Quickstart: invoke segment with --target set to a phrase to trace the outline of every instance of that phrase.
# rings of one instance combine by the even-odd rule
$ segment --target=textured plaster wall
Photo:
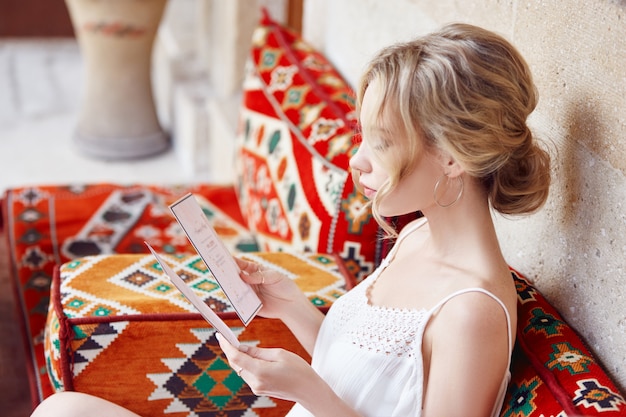
[[[495,216],[504,252],[510,264],[532,279],[542,292],[580,333],[622,389],[626,388],[626,56],[626,0],[494,0],[472,1],[444,0],[305,0],[304,37],[323,50],[354,86],[367,59],[380,47],[394,41],[409,39],[452,21],[462,21],[479,25],[503,34],[519,48],[531,66],[540,95],[540,102],[530,121],[536,135],[546,142],[554,156],[553,183],[548,203],[540,212],[528,217],[514,220]]]

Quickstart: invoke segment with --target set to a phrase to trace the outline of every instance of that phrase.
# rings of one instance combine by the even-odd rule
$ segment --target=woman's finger
[[[226,340],[221,334],[217,333],[216,336],[221,347],[229,360],[229,362],[234,369],[239,370],[238,366],[247,367],[253,366],[254,360],[259,360],[269,362],[275,362],[279,360],[283,349],[275,348],[258,348],[258,347],[241,344],[239,348],[235,347]]]
[[[257,263],[237,258],[235,258],[237,263],[239,267],[243,273],[243,278],[247,283],[257,285],[262,285],[266,283],[266,276],[268,271],[262,268],[262,266]]]
[[[225,354],[231,367],[240,375],[245,365],[245,355],[231,344],[220,334],[216,332],[216,337],[221,348]]]
[[[258,265],[256,263],[239,258],[235,257],[235,260],[239,268],[249,274],[254,272],[258,269]]]

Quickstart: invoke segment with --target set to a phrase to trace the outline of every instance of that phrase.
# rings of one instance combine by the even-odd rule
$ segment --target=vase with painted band
[[[67,5],[84,63],[85,73],[85,88],[78,121],[74,136],[74,142],[80,152],[93,157],[110,160],[148,157],[165,151],[169,146],[169,137],[159,123],[154,101],[151,76],[152,62],[152,48],[167,0],[65,0]]]

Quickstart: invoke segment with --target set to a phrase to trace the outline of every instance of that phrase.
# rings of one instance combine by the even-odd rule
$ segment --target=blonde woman
[[[241,261],[242,278],[255,286],[264,304],[261,315],[281,319],[312,355],[312,365],[287,350],[243,346],[238,350],[218,336],[230,364],[256,393],[296,401],[288,416],[369,416],[479,417],[498,416],[509,379],[509,368],[516,328],[516,292],[508,266],[501,252],[492,220],[492,210],[509,215],[530,213],[540,208],[547,198],[550,180],[550,157],[536,143],[525,121],[538,101],[528,66],[515,48],[501,36],[467,24],[452,24],[422,38],[383,49],[370,63],[357,90],[363,143],[350,162],[357,182],[371,202],[374,215],[390,237],[398,237],[390,253],[373,274],[335,303],[324,317],[288,278],[275,271],[259,269],[258,265]],[[41,405],[42,416],[75,405],[88,414],[131,415],[114,405],[80,394],[57,395]],[[405,226],[398,234],[384,219],[420,210],[425,216]]]

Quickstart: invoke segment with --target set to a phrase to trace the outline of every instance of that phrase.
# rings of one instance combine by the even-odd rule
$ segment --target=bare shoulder
[[[472,290],[471,291],[460,294],[452,298],[443,305],[437,315],[440,320],[445,322],[446,327],[450,326],[464,332],[474,332],[480,330],[490,330],[494,328],[494,324],[499,323],[503,323],[506,317],[505,311],[502,305],[496,300],[502,301],[496,294],[497,300],[491,296],[483,292]],[[504,307],[508,308],[503,300]]]
[[[511,342],[510,335],[514,338],[515,319],[511,317],[510,334],[507,330],[506,310],[510,313],[509,301],[501,300],[505,308],[494,298],[480,291],[460,292],[443,304],[432,318],[426,331],[423,347],[426,384],[425,415],[486,415],[491,410],[502,386],[510,358]],[[460,408],[469,403],[473,403],[472,414]],[[503,294],[493,294],[498,298],[509,298]],[[476,384],[476,375],[480,375],[481,384]],[[448,398],[457,398],[458,402],[450,403]]]
[[[489,267],[483,266],[481,273],[468,271],[464,273],[464,279],[457,289],[463,293],[453,298],[447,303],[450,310],[459,309],[458,313],[462,313],[465,308],[478,314],[483,313],[489,314],[494,313],[503,313],[501,302],[512,316],[515,316],[517,304],[517,294],[514,281],[508,266],[504,265],[498,265]],[[465,289],[469,290],[466,293],[461,291]]]
[[[486,280],[477,279],[466,289],[461,289],[441,307],[433,318],[432,329],[437,338],[441,338],[451,342],[452,338],[468,341],[473,340],[480,341],[497,339],[503,340],[501,336],[508,334],[506,325],[510,325],[509,330],[514,336],[517,316],[516,312],[517,300],[514,282]]]

